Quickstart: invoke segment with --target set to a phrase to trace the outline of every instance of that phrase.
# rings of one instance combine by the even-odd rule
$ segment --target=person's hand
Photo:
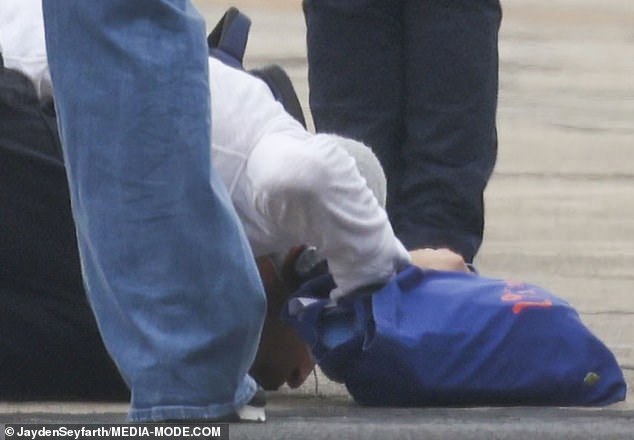
[[[469,270],[462,256],[446,248],[435,249],[429,248],[425,248],[421,249],[417,249],[409,252],[411,259],[411,264],[424,269],[431,269],[448,271],[469,272]]]

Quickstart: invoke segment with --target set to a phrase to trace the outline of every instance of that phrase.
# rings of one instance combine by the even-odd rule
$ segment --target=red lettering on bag
[[[512,309],[514,314],[519,314],[523,311],[529,308],[548,308],[553,306],[551,299],[542,299],[538,293],[534,289],[528,288],[522,288],[525,284],[512,281],[509,281],[506,288],[501,296],[501,300],[505,302],[514,302]]]
[[[528,308],[549,308],[553,306],[552,301],[547,299],[541,302],[521,301],[514,304],[512,310],[514,314],[518,314]]]

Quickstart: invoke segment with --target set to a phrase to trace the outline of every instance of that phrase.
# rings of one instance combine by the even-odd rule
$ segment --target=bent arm
[[[296,141],[282,134],[265,135],[253,151],[247,164],[246,174],[254,195],[254,207],[260,216],[267,219],[272,240],[281,250],[302,243],[313,245],[328,260],[330,269],[337,285],[331,296],[337,298],[369,285],[373,285],[386,282],[400,267],[409,262],[409,255],[394,234],[385,212],[380,206],[358,170],[353,158],[337,145],[337,137],[320,135]]]
[[[402,265],[409,262],[409,256],[394,234],[385,212],[361,175],[353,157],[340,147],[344,139],[335,136],[310,134],[286,113],[261,80],[210,59],[212,98],[214,167],[220,171],[256,255],[278,252],[283,254],[295,245],[308,244],[317,247],[321,255],[328,259],[330,269],[338,286],[332,296],[338,297],[368,285],[383,283]],[[242,157],[246,162],[243,169],[239,164]],[[368,148],[357,142],[360,151]],[[380,194],[377,185],[372,185],[374,191]]]

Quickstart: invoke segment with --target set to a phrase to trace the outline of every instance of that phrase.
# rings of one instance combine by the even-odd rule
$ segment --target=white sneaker
[[[258,387],[257,391],[248,403],[246,404],[235,413],[234,420],[230,415],[228,422],[257,422],[261,423],[266,421],[265,407],[266,405],[266,394],[264,390]]]

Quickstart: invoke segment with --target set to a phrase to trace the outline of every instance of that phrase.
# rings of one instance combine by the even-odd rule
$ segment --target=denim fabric
[[[93,2],[78,0],[43,1],[48,52],[84,280],[104,343],[131,390],[131,421],[218,417],[230,413],[250,399],[256,386],[247,373],[255,355],[265,309],[265,298],[252,254],[224,187],[210,167],[210,106],[204,22],[188,1],[149,0]]]
[[[318,131],[336,133],[363,141],[374,149],[385,170],[388,181],[387,209],[396,234],[408,249],[426,246],[447,246],[459,252],[469,261],[476,253],[482,241],[484,212],[482,194],[494,166],[497,150],[497,139],[495,122],[498,84],[498,62],[497,41],[501,12],[499,0],[374,0],[370,1],[342,0],[336,4],[326,0],[304,0],[307,30],[311,111]]]

